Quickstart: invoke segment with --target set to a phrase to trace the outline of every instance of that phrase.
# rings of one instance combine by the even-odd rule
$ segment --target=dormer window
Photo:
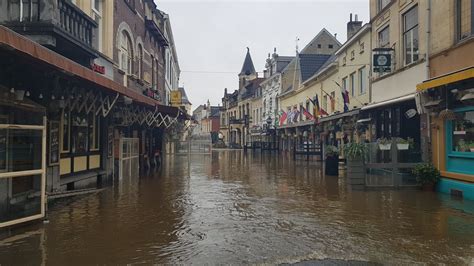
[[[329,44],[328,47],[329,49],[333,49],[333,44]]]

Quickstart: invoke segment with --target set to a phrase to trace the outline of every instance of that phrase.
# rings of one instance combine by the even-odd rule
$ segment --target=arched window
[[[123,30],[121,34],[120,45],[120,50],[119,61],[120,69],[122,69],[126,74],[131,75],[132,73],[133,52],[131,39],[127,31]]]
[[[141,44],[139,44],[138,47],[138,77],[139,79],[143,79],[143,48]]]

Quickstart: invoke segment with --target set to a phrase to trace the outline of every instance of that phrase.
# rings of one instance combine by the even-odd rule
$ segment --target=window
[[[355,97],[355,71],[354,73],[350,74],[350,79],[351,93],[352,97]]]
[[[322,47],[321,44],[317,44],[317,47],[320,48]]]
[[[451,122],[450,121],[451,125],[451,151],[456,152],[465,152],[474,153],[474,109],[473,111],[461,112],[457,112],[457,119]]]
[[[456,11],[455,15],[456,37],[458,41],[466,38],[474,34],[474,21],[472,18],[472,14],[474,14],[474,0],[456,0],[455,5],[455,11]]]
[[[409,64],[417,61],[419,57],[419,48],[418,25],[418,6],[415,6],[403,15],[403,30],[404,52],[405,64]]]
[[[362,67],[364,68],[359,69],[358,73],[359,81],[359,93],[361,94],[365,94],[366,90],[366,67]]]
[[[119,58],[119,63],[120,69],[124,71],[126,75],[131,75],[132,73],[132,67],[133,55],[132,44],[131,39],[128,33],[124,30],[121,35]]]
[[[151,55],[151,75],[152,89],[155,89],[155,73],[154,75],[155,71],[155,60],[153,55]]]
[[[327,111],[328,110],[327,105],[327,95],[325,95],[324,94],[323,99],[322,105],[324,110]]]
[[[70,116],[70,112],[68,111],[63,110],[61,119],[62,133],[61,152],[69,152],[70,150],[70,122],[71,124]]]
[[[385,48],[389,47],[390,43],[389,34],[389,26],[387,26],[380,31],[379,30],[378,37],[378,43],[380,48]]]
[[[343,65],[346,65],[346,56],[344,56],[343,59]]]
[[[364,51],[365,46],[364,42],[361,42],[359,45],[360,51],[358,52],[362,54]]]
[[[88,119],[87,115],[83,114],[73,114],[72,117],[72,126],[71,130],[72,140],[72,153],[84,153],[88,151],[89,147],[88,148],[89,143],[88,138]]]
[[[377,0],[377,8],[378,12],[379,12],[385,8],[391,1],[392,0]]]
[[[139,44],[138,47],[138,77],[139,79],[143,79],[143,48],[141,44]]]
[[[97,48],[100,52],[104,52],[103,51],[102,43],[104,30],[103,27],[104,27],[102,19],[102,10],[103,0],[91,0],[92,2],[92,10],[93,18],[97,24],[98,25],[97,30]]]
[[[352,50],[350,56],[351,56],[350,59],[353,60],[354,60],[355,56],[355,52],[356,51]]]
[[[35,21],[39,19],[39,15],[38,17],[39,11],[39,0],[10,0],[9,5],[10,8],[9,11],[10,20],[23,22],[24,21]]]
[[[333,49],[333,45],[331,44],[329,44],[328,47],[329,49]]]
[[[331,97],[330,99],[331,101],[331,112],[334,112],[335,110],[335,99],[336,101],[335,97],[335,93],[334,91],[330,93]]]
[[[346,77],[342,79],[342,87],[343,91],[347,91],[347,77]]]
[[[100,139],[100,119],[93,113],[90,114],[89,123],[89,133],[88,131],[89,136],[90,150],[99,150],[100,146],[99,147]]]

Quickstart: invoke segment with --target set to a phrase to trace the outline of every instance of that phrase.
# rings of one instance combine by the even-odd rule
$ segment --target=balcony
[[[0,23],[33,40],[85,66],[89,67],[92,59],[97,57],[97,53],[95,49],[95,32],[98,24],[69,0],[32,0],[26,1],[4,1],[0,2],[0,8],[7,11],[0,15]]]
[[[169,42],[165,36],[162,30],[159,26],[155,19],[145,17],[145,26],[152,34],[158,41],[161,45],[165,46],[169,46]]]

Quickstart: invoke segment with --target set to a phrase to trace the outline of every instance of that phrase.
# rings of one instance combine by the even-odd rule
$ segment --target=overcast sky
[[[210,1],[186,0],[156,0],[158,8],[170,15],[171,22],[181,70],[180,85],[185,87],[188,96],[193,105],[193,111],[198,105],[206,103],[209,98],[212,105],[220,104],[225,88],[230,92],[238,88],[238,74],[241,69],[246,52],[248,46],[256,69],[260,74],[264,68],[266,57],[276,46],[278,55],[295,55],[296,37],[300,39],[299,46],[300,50],[323,28],[337,34],[337,38],[342,44],[346,39],[346,26],[350,13],[358,14],[359,19],[367,23],[369,15],[369,5],[368,0],[317,0],[257,1],[220,0]]]

